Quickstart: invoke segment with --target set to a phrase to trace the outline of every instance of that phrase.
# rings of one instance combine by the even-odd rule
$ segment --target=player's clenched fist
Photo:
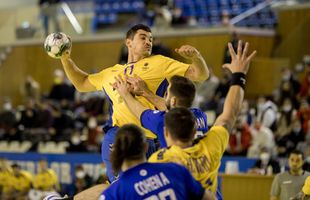
[[[175,50],[178,54],[187,59],[194,59],[199,57],[200,56],[201,56],[199,51],[195,48],[193,46],[187,45],[183,45],[179,48],[176,48]]]

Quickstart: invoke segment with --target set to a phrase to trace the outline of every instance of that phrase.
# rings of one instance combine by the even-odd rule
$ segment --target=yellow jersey
[[[215,193],[217,189],[217,182],[218,170],[220,166],[222,156],[226,148],[228,143],[229,135],[226,129],[222,126],[214,126],[208,131],[206,135],[194,141],[193,145],[190,147],[182,149],[181,147],[174,145],[170,147],[162,149],[156,152],[149,158],[149,162],[173,162],[178,163],[186,167],[192,174],[195,179],[201,183],[204,188],[210,190]]]
[[[10,179],[11,182],[15,190],[22,192],[27,191],[31,188],[33,178],[31,173],[23,170],[22,169],[19,176],[15,176],[13,175]]]
[[[12,176],[13,176],[12,172],[6,171],[1,171],[0,174],[0,190],[1,188],[0,192],[1,194],[1,192],[5,194],[9,193],[13,188],[12,189],[12,185],[10,181]]]
[[[95,86],[97,90],[105,92],[109,99],[110,103],[110,125],[115,126],[121,126],[129,123],[133,123],[141,127],[140,120],[131,113],[127,107],[125,103],[116,90],[114,90],[110,83],[114,83],[115,81],[114,77],[119,75],[123,76],[125,75],[132,76],[136,74],[143,79],[148,87],[153,93],[163,97],[164,94],[168,86],[168,82],[172,76],[177,75],[184,76],[189,66],[189,65],[161,55],[154,55],[135,62],[122,65],[117,64],[112,67],[107,68],[98,73],[92,74],[87,77],[90,83]],[[137,96],[137,100],[141,102],[144,106],[150,109],[154,109],[154,106],[143,97]],[[144,129],[145,133],[148,138],[156,138],[156,135],[151,132],[151,131]]]
[[[36,174],[33,180],[33,184],[34,188],[39,190],[44,191],[56,190],[58,186],[58,179],[56,174],[52,169],[48,169],[44,172]]]
[[[305,181],[304,185],[302,189],[302,192],[306,195],[310,195],[310,177],[309,175]]]

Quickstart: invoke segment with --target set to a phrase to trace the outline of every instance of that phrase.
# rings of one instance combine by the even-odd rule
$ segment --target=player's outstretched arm
[[[209,76],[209,71],[206,63],[204,59],[200,53],[197,49],[189,45],[184,45],[179,48],[175,49],[175,51],[183,57],[192,61],[192,63],[189,67],[185,74],[185,78],[186,77],[192,80],[192,81],[201,82],[205,81]]]
[[[127,106],[132,113],[139,119],[140,119],[141,114],[146,110],[148,109],[145,107],[136,99],[134,97],[130,92],[130,86],[126,79],[124,81],[120,75],[117,77],[115,77],[115,83],[110,85],[112,86],[117,90],[120,95],[124,100]]]
[[[70,57],[71,48],[70,50],[65,51],[62,56],[61,59],[62,64],[64,68],[64,70],[67,76],[72,83],[79,92],[89,92],[94,91],[96,90],[95,86],[94,86],[89,82],[88,78],[88,74],[77,67],[77,66]]]
[[[130,83],[133,89],[133,93],[136,95],[145,97],[148,101],[154,105],[157,109],[163,111],[167,110],[166,103],[165,105],[165,100],[159,96],[158,96],[151,91],[146,84],[139,76],[135,75],[133,76],[135,77],[126,77],[127,82]]]
[[[231,64],[226,64],[222,67],[228,68],[232,73],[231,85],[225,100],[224,104],[224,108],[222,113],[216,120],[214,126],[223,126],[230,132],[235,122],[241,107],[244,96],[244,91],[243,87],[245,86],[245,76],[248,71],[250,62],[256,54],[256,50],[249,56],[247,56],[248,51],[249,47],[249,43],[246,43],[244,49],[242,49],[242,40],[238,44],[237,55],[232,46],[230,42],[228,45],[229,51],[232,58]]]

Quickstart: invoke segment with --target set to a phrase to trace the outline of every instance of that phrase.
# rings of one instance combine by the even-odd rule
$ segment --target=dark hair
[[[182,141],[183,142],[187,142],[193,139],[193,133],[196,127],[195,124],[195,118],[192,112],[188,109],[184,107],[177,107],[179,108],[174,108],[170,110],[169,110],[165,116],[165,126],[173,139]]]
[[[172,93],[170,94],[177,97],[178,105],[180,106],[189,107],[191,106],[195,96],[195,92],[196,92],[195,86],[192,81],[185,77],[174,75],[170,80],[170,88],[169,92]]]
[[[129,29],[126,34],[126,39],[133,39],[135,35],[138,30],[143,30],[151,33],[151,29],[147,26],[142,24],[138,24],[134,26]]]
[[[120,170],[123,163],[125,159],[128,160],[135,160],[143,158],[145,156],[144,147],[146,140],[144,133],[141,128],[133,124],[128,124],[123,126],[117,131],[116,136],[110,158],[113,170],[117,173]]]
[[[296,149],[292,150],[289,154],[289,158],[291,155],[292,154],[301,155],[303,160],[304,160],[304,154],[299,150]]]

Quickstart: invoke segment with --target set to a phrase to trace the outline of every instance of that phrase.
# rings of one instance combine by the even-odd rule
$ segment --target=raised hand
[[[175,51],[177,53],[183,57],[187,59],[195,59],[201,56],[199,51],[195,48],[193,46],[187,45],[182,45],[180,48],[176,48]]]
[[[249,43],[247,41],[243,50],[242,47],[242,42],[240,39],[238,43],[237,54],[236,53],[233,48],[231,43],[228,43],[228,46],[231,57],[231,63],[229,64],[224,64],[223,67],[228,69],[233,73],[237,72],[241,72],[245,74],[247,73],[249,68],[249,64],[256,54],[256,51],[253,51],[248,57],[247,55],[249,47]]]

